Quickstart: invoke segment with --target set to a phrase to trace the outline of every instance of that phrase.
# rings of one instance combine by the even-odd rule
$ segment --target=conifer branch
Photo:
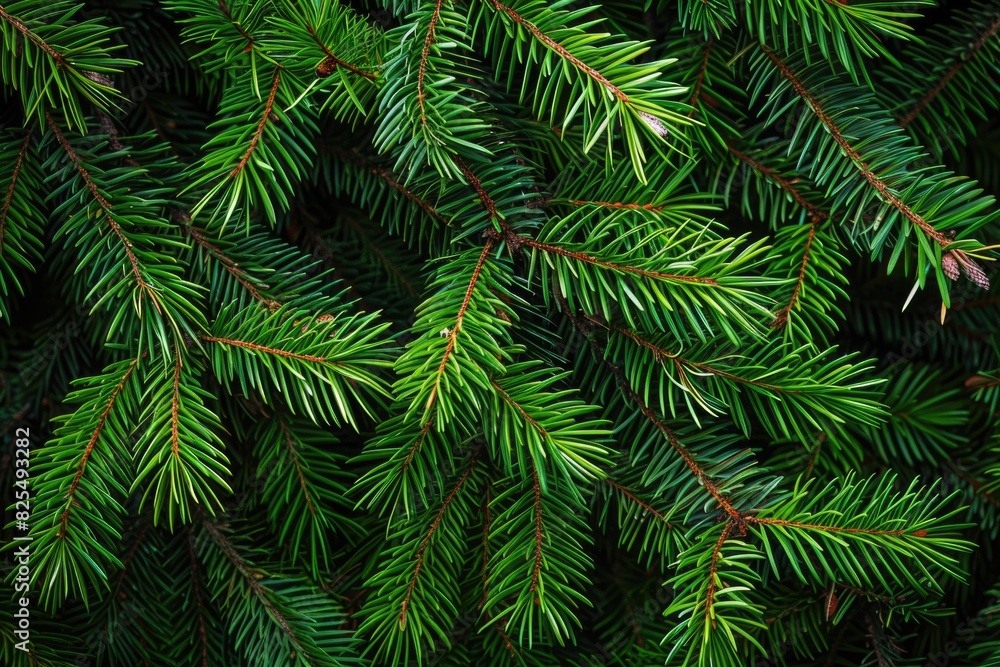
[[[721,550],[723,545],[728,538],[734,526],[733,521],[727,521],[713,549],[708,572],[709,583],[705,596],[705,610],[704,615],[706,624],[710,622],[714,629],[717,625],[716,619],[713,611],[716,591],[718,590],[718,562],[721,555]]]
[[[264,354],[293,359],[319,364],[328,363],[326,357],[298,353],[286,350],[261,345],[248,341],[230,339],[203,335],[202,340],[208,342],[237,347],[264,353]],[[332,361],[333,365],[339,365],[338,362]]]
[[[180,392],[180,378],[182,361],[179,349],[176,354],[175,366],[173,376],[173,383],[171,405],[171,420],[170,424],[171,438],[171,448],[172,454],[175,458],[179,458],[179,414]]]
[[[1,5],[0,7],[0,18],[9,24],[41,50],[51,57],[56,64],[61,67],[67,66],[67,61],[65,56],[55,50],[35,33],[28,28],[20,19],[7,13]]]
[[[397,264],[382,248],[380,244],[369,235],[368,231],[351,216],[345,216],[344,221],[364,244],[380,261],[382,265],[405,290],[409,296],[415,298],[419,296],[419,292],[412,280],[402,272]]]
[[[488,214],[491,221],[495,220],[498,216],[495,202],[491,196],[484,190],[479,179],[475,175],[468,166],[461,158],[456,156],[455,161],[457,165],[472,187],[476,192],[483,207]]]
[[[810,226],[806,241],[803,248],[802,254],[802,258],[798,275],[792,294],[787,304],[776,313],[776,317],[771,326],[777,329],[785,326],[788,322],[789,316],[797,302],[805,281],[807,264],[810,258],[810,253],[816,234],[817,227],[819,223],[819,219],[813,216]]]
[[[537,467],[532,472],[532,481],[534,496],[534,547],[531,583],[528,590],[535,594],[534,601],[536,605],[540,604],[540,598],[537,590],[542,564],[542,557],[544,536],[541,497],[541,488],[538,476]]]
[[[426,126],[427,120],[425,106],[425,80],[429,55],[435,36],[435,28],[440,16],[443,0],[435,0],[435,3],[428,26],[425,39],[422,50],[419,64],[417,80],[417,102],[419,109],[421,124]]]
[[[602,260],[586,253],[568,250],[564,248],[550,244],[541,242],[526,236],[518,236],[519,241],[524,245],[537,249],[543,252],[564,256],[577,261],[595,265],[609,270],[636,275],[643,277],[686,283],[691,283],[714,286],[719,284],[716,279],[696,276],[687,276],[656,271],[614,263]]]
[[[507,16],[516,24],[522,26],[539,42],[602,86],[625,105],[630,103],[629,97],[602,74],[573,55],[563,46],[532,23],[524,18],[513,9],[496,0],[488,0],[498,12]]]
[[[911,108],[899,121],[900,127],[905,128],[940,94],[956,74],[975,57],[982,48],[1000,29],[1000,15],[999,13],[993,23],[988,26],[984,32],[975,39],[957,62],[950,68],[944,74]]]
[[[0,208],[0,258],[2,258],[5,249],[6,235],[8,220],[8,216],[18,180],[24,159],[30,144],[32,134],[29,130],[25,135],[23,142],[18,152],[11,176],[10,184],[7,191],[2,208]]]
[[[151,525],[149,522],[143,521],[140,531],[127,552],[125,557],[121,562],[121,571],[115,584],[114,591],[116,595],[121,590],[121,586],[126,576],[130,571],[132,563],[139,548],[145,540],[149,532]]]
[[[423,442],[434,423],[433,418],[423,423],[420,429],[418,438],[414,442],[409,448],[400,469],[404,471],[409,467],[414,457],[419,450]]]
[[[312,25],[306,24],[306,29],[316,43],[327,57],[318,67],[317,70],[320,75],[329,75],[338,67],[342,67],[353,73],[371,81],[377,80],[377,74],[365,71],[358,67],[337,57],[320,39]]]
[[[811,202],[795,187],[791,181],[783,177],[773,170],[737,149],[732,141],[726,144],[732,154],[775,183],[791,196],[798,205],[807,211],[813,223],[820,222],[829,218],[830,215]]]
[[[544,440],[548,435],[544,428],[533,418],[525,410],[521,405],[511,398],[509,394],[493,380],[491,380],[491,385],[502,397],[505,402],[514,408],[519,415],[523,418],[525,422],[535,430]]]
[[[948,465],[953,472],[970,486],[974,494],[981,496],[989,503],[1000,508],[1000,496],[993,492],[991,485],[977,479],[961,468],[953,462],[949,462]]]
[[[701,362],[694,361],[680,357],[680,353],[673,353],[644,338],[635,332],[612,323],[605,323],[591,316],[583,315],[587,320],[625,337],[642,347],[652,352],[656,361],[670,360],[683,376],[685,365],[695,370],[729,380],[740,384],[744,384],[779,393],[794,394],[800,394],[800,391],[787,389],[778,385],[762,382],[734,374]]]
[[[582,207],[589,206],[619,210],[641,210],[653,212],[661,212],[665,206],[648,203],[640,203],[630,202],[626,203],[618,202],[592,201],[569,199],[565,201],[574,206]],[[555,199],[548,199],[545,203],[559,202],[561,200]]]
[[[961,275],[986,288],[997,221],[992,120],[1000,23],[993,0],[922,13],[933,2],[666,0],[586,6],[569,0],[396,0],[390,3],[277,0],[167,0],[153,9],[96,16],[83,0],[0,0],[0,97],[11,100],[0,135],[0,349],[0,427],[0,478],[16,477],[5,504],[31,502],[31,591],[48,613],[32,614],[32,661],[56,666],[77,655],[115,667],[163,663],[208,666],[230,657],[261,665],[583,662],[598,647],[602,662],[710,667],[794,656],[798,662],[895,661],[899,650],[942,651],[948,636],[924,632],[928,622],[988,593],[968,573],[989,570],[1000,521],[995,427],[997,300],[949,289]],[[885,318],[883,304],[898,308],[916,276],[918,290],[936,282],[951,324],[931,331],[920,312]],[[966,648],[967,661],[989,662],[999,643],[979,637]],[[77,652],[68,637],[101,638]],[[60,609],[98,611],[59,620]],[[907,363],[878,362],[900,349]]]
[[[225,0],[218,0],[218,6],[220,11],[228,22],[247,42],[243,52],[249,52],[256,48],[256,43],[254,37],[249,34],[233,17],[231,12]]]
[[[478,457],[481,450],[477,450],[473,455],[468,465],[460,478],[444,500],[439,510],[420,543],[414,558],[415,564],[413,573],[402,601],[399,617],[399,629],[405,628],[407,615],[411,597],[416,586],[423,565],[425,551],[430,540],[436,532],[452,502],[473,471],[478,462]]]
[[[200,230],[189,224],[183,224],[182,229],[193,238],[198,245],[206,249],[213,258],[217,260],[224,269],[255,299],[273,311],[282,305],[280,301],[263,296],[255,285],[248,280],[245,273],[240,269],[238,264],[215,245],[205,236],[204,230]],[[191,222],[187,218],[186,223]]]
[[[112,213],[112,205],[103,195],[83,164],[80,157],[73,148],[55,122],[50,112],[46,110],[45,117],[48,125],[79,174],[94,199],[103,210],[103,217],[122,246],[132,270],[136,285],[141,289],[143,294],[149,298],[157,313],[162,315],[164,311],[159,294],[146,279],[131,240],[127,237],[118,221]]]
[[[668,527],[673,528],[675,527],[665,516],[651,505],[620,484],[609,478],[603,478],[606,483],[647,512],[663,523]]]
[[[776,53],[765,45],[761,44],[761,49],[774,64],[783,77],[789,81],[796,92],[810,107],[819,119],[828,129],[832,138],[841,148],[846,156],[856,164],[862,177],[880,194],[883,200],[895,208],[916,227],[943,248],[949,246],[952,241],[943,233],[937,230],[890,191],[889,186],[870,170],[863,157],[842,134],[837,125],[824,110],[816,98],[809,92],[791,69],[780,59]]]
[[[276,416],[279,428],[281,429],[290,457],[293,463],[302,493],[305,499],[307,508],[310,514],[315,516],[316,511],[302,467],[302,463],[296,448],[294,441],[286,423],[280,416]]]
[[[692,96],[690,102],[691,109],[688,114],[689,118],[693,117],[697,110],[696,102],[697,103],[702,94],[702,89],[708,68],[709,60],[714,43],[714,38],[710,37],[705,47],[702,62],[698,72],[694,86],[692,88]]]
[[[349,151],[336,146],[332,148],[332,152],[344,161],[349,163],[376,176],[413,203],[433,219],[438,220],[443,220],[442,216],[437,211],[432,203],[421,198],[405,185],[400,180],[391,170],[376,164],[357,151]]]
[[[275,606],[267,590],[260,580],[263,573],[252,567],[242,558],[233,545],[223,534],[217,525],[204,518],[202,525],[217,547],[221,550],[225,557],[241,576],[247,587],[266,610],[269,616],[278,626],[290,642],[296,654],[301,657],[306,664],[312,664],[309,654],[304,648],[284,614]]]
[[[483,596],[477,608],[483,610],[486,605],[488,597],[489,564],[490,552],[489,532],[492,517],[490,507],[492,484],[488,481],[485,487],[483,504],[480,511],[483,516],[482,550],[483,554],[481,561],[482,577],[481,582],[483,590]]]
[[[101,436],[110,414],[121,392],[139,364],[139,357],[130,363],[117,385],[113,390],[102,412],[98,417],[96,425],[85,447],[68,490],[65,496],[65,507],[59,518],[60,528],[56,536],[60,538],[65,537],[71,509],[77,502],[75,498],[79,484],[96,445]]]
[[[580,322],[574,314],[570,312],[564,301],[560,306],[563,313],[574,325],[590,344],[597,356],[611,373],[621,389],[638,408],[641,414],[659,431],[665,436],[671,446],[702,485],[715,500],[720,508],[733,520],[741,520],[741,513],[734,508],[730,499],[724,494],[716,483],[697,462],[692,454],[682,445],[673,432],[646,403],[630,384],[622,368],[608,360],[596,342],[591,337],[587,327]]]
[[[52,118],[52,114],[46,111],[46,121],[49,127],[66,153],[72,163],[77,170],[86,186],[92,194],[95,201],[104,209],[110,211],[112,207],[111,205],[100,192],[96,184],[92,179],[76,153]],[[130,258],[135,265],[134,256],[130,254]]]
[[[927,531],[922,529],[910,532],[904,529],[890,530],[844,527],[796,522],[767,518],[761,518],[746,514],[743,518],[745,522],[757,525],[769,525],[787,527],[804,530],[809,530],[834,533],[863,534],[882,536],[896,536],[911,535],[915,537],[927,537]]]
[[[517,649],[504,629],[504,620],[502,619],[493,626],[498,634],[505,649],[512,660],[516,660],[519,656]]]
[[[281,81],[280,72],[280,67],[275,67],[271,87],[260,119],[251,139],[250,143],[240,161],[229,174],[230,178],[236,178],[245,167],[256,149],[267,124],[272,118],[272,109],[274,105],[277,92]]]
[[[439,395],[440,386],[448,360],[454,349],[457,337],[461,329],[464,318],[483,267],[492,248],[493,241],[492,237],[488,237],[475,267],[456,317],[454,326],[447,334],[448,341],[435,375],[432,389],[423,411],[427,413],[433,406]]]

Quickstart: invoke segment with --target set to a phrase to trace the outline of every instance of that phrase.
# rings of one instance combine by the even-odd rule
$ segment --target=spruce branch
[[[15,291],[23,297],[24,289],[20,274],[22,270],[34,271],[36,262],[41,259],[42,238],[45,221],[42,214],[43,206],[38,193],[42,178],[37,165],[37,157],[31,151],[32,133],[28,130],[19,144],[6,133],[0,134],[0,168],[4,175],[0,185],[0,192],[5,192],[0,209],[0,294],[0,317],[9,321],[10,315],[8,301]]]
[[[205,249],[247,292],[253,298],[273,311],[279,308],[283,305],[279,301],[264,296],[256,285],[251,281],[251,277],[245,271],[240,268],[239,264],[208,239],[205,231],[186,224],[183,229],[200,247]]]
[[[220,418],[208,406],[213,396],[201,386],[200,365],[192,358],[185,359],[182,349],[175,349],[173,363],[164,368],[158,365],[151,366],[143,383],[147,388],[142,397],[147,406],[141,421],[147,424],[145,432],[140,435],[135,446],[137,473],[129,493],[142,490],[140,510],[151,500],[153,522],[158,523],[165,517],[171,530],[177,523],[188,523],[194,518],[195,508],[213,515],[222,505],[220,493],[233,493],[226,479],[230,474],[228,467],[229,460],[223,452],[224,446],[220,436],[224,431]]]
[[[800,563],[800,559],[814,558],[827,578],[862,588],[877,586],[889,591],[904,589],[923,595],[940,593],[942,589],[935,572],[962,579],[963,575],[958,560],[950,554],[966,551],[973,545],[955,537],[959,525],[946,523],[960,510],[947,509],[949,499],[931,496],[933,488],[919,488],[915,479],[901,494],[893,489],[894,479],[889,475],[875,482],[871,479],[856,482],[850,477],[838,484],[832,483],[817,493],[808,493],[810,484],[806,483],[784,502],[745,518],[748,529],[762,540],[772,569],[777,568],[774,551],[777,546],[789,560],[801,581],[820,574],[813,564]],[[788,541],[794,531],[806,531],[815,536],[811,552]]]
[[[369,598],[363,610],[360,629],[374,638],[367,650],[374,660],[393,662],[421,661],[427,644],[437,641],[447,647],[451,642],[448,631],[458,613],[455,603],[458,598],[457,571],[448,565],[448,553],[461,545],[463,530],[477,510],[472,500],[480,494],[482,448],[472,451],[448,485],[448,491],[441,501],[409,519],[403,519],[395,524],[404,537],[398,546],[387,546],[379,556],[379,567],[366,585],[380,594]]]
[[[565,0],[382,1],[183,0],[98,7],[75,0],[17,0],[0,5],[0,117],[0,238],[0,487],[14,516],[3,537],[19,536],[30,502],[31,646],[19,651],[18,599],[0,600],[0,663],[134,665],[560,664],[727,665],[893,664],[945,655],[969,667],[994,660],[991,555],[1000,531],[1000,354],[991,262],[997,242],[996,67],[999,49],[996,0],[902,6],[870,1],[603,0],[592,7]],[[8,584],[28,577],[17,562]]]
[[[950,243],[949,239],[912,210],[896,196],[891,193],[887,184],[871,171],[862,156],[843,135],[837,125],[786,64],[778,57],[776,53],[765,45],[761,45],[762,50],[778,69],[783,77],[789,81],[799,96],[806,102],[817,117],[829,130],[832,138],[841,148],[847,157],[856,164],[862,177],[891,205],[932,240],[942,247],[947,247]]]
[[[756,33],[761,42],[781,45],[784,51],[792,52],[799,43],[816,44],[823,60],[838,61],[857,82],[859,73],[865,81],[869,81],[868,69],[863,65],[867,58],[885,58],[893,63],[895,57],[885,44],[885,37],[910,40],[913,29],[908,21],[920,15],[905,10],[915,6],[931,4],[926,0],[918,0],[905,8],[865,2],[843,2],[839,0],[805,0],[785,6],[784,23],[778,19],[780,3],[770,0],[749,7],[746,13],[747,28]],[[844,34],[849,34],[851,39],[842,39]],[[801,34],[795,34],[796,23]]]
[[[771,279],[742,273],[758,266],[765,248],[761,241],[741,248],[744,239],[706,239],[703,231],[692,223],[658,232],[649,225],[622,233],[611,224],[632,211],[625,210],[608,213],[602,227],[591,232],[583,243],[570,241],[579,213],[550,221],[536,238],[522,238],[519,242],[532,249],[532,269],[540,274],[540,284],[547,302],[557,297],[565,299],[572,309],[578,304],[585,310],[611,319],[619,309],[629,325],[668,331],[686,342],[692,339],[706,340],[709,333],[718,328],[736,344],[742,335],[760,336],[761,326],[752,314],[771,315],[751,286],[773,284]],[[725,315],[711,321],[702,314],[691,317],[693,303],[712,303],[712,309]],[[647,310],[638,298],[639,293],[662,307]],[[610,279],[616,274],[629,280]]]
[[[950,301],[944,278],[957,279],[959,265],[972,282],[984,288],[990,286],[986,274],[970,255],[983,246],[975,242],[955,243],[955,237],[939,228],[964,226],[973,229],[997,214],[989,212],[985,220],[969,223],[970,213],[983,211],[992,205],[992,199],[979,198],[946,172],[927,175],[907,170],[903,158],[906,153],[917,159],[919,147],[906,145],[893,135],[900,132],[890,128],[886,112],[875,112],[876,122],[841,111],[836,112],[840,119],[835,119],[827,109],[830,104],[848,94],[849,87],[834,83],[824,103],[809,90],[803,77],[766,45],[760,44],[761,64],[768,62],[773,68],[774,75],[758,70],[759,80],[780,82],[805,103],[815,119],[825,130],[833,145],[847,160],[840,165],[826,166],[814,163],[818,185],[830,185],[832,178],[854,173],[871,189],[867,194],[858,195],[858,188],[841,188],[840,201],[861,211],[875,198],[880,202],[880,213],[864,233],[871,234],[870,245],[872,251],[879,255],[893,228],[892,219],[905,221],[899,233],[900,240],[907,238],[913,229],[917,231],[917,254],[920,265],[933,267],[946,307]],[[911,200],[918,193],[925,193],[920,206],[933,212],[938,221],[935,225],[908,204],[898,192],[905,192]],[[862,155],[844,132],[863,132],[866,155]],[[776,111],[781,96],[772,96],[766,105]],[[926,272],[918,272],[917,279],[920,286],[926,281]],[[891,266],[898,261],[902,248],[894,250]],[[884,127],[884,133],[875,134],[873,128]],[[870,98],[865,100],[865,105],[875,105]],[[900,147],[894,153],[890,152],[893,145]],[[815,77],[809,69],[805,75]],[[813,134],[805,143],[813,142]]]
[[[582,112],[585,132],[583,148],[585,153],[602,139],[612,145],[616,129],[639,181],[646,182],[643,165],[647,161],[640,141],[643,135],[657,144],[675,141],[681,128],[691,123],[684,114],[685,104],[670,99],[682,95],[683,89],[674,84],[656,81],[670,60],[648,63],[628,63],[648,50],[648,44],[629,40],[583,39],[584,31],[574,25],[586,10],[568,11],[534,0],[505,4],[497,0],[482,0],[475,12],[475,22],[483,22],[486,33],[486,47],[496,63],[498,80],[503,81],[499,73],[508,53],[516,53],[526,66],[520,93],[521,101],[527,99],[532,76],[537,77],[533,105],[538,118],[558,125],[563,132],[571,129],[576,116]],[[568,76],[545,76],[559,69]],[[508,87],[512,88],[513,81],[508,77]]]
[[[209,645],[206,624],[207,623],[200,571],[201,570],[195,550],[195,539],[193,529],[188,529],[186,539],[191,575],[190,581],[194,599],[194,609],[197,621],[198,639],[198,652],[201,667],[208,667],[208,661]]]
[[[490,260],[494,239],[488,236],[481,249],[470,248],[443,266],[430,287],[440,295],[421,304],[414,329],[421,334],[397,360],[394,367],[399,378],[394,387],[396,416],[381,425],[378,435],[359,460],[379,462],[358,483],[368,488],[361,502],[382,512],[402,509],[408,516],[412,511],[411,493],[417,493],[422,503],[428,503],[428,491],[441,486],[440,460],[451,461],[451,448],[468,438],[468,428],[461,417],[466,411],[478,408],[493,392],[490,375],[504,375],[504,363],[510,356],[507,330],[511,323],[511,309],[490,288],[506,293],[504,268]],[[498,312],[508,314],[506,319],[499,317]]]
[[[140,63],[114,55],[124,46],[114,43],[113,35],[117,30],[104,26],[96,19],[78,20],[74,18],[84,6],[68,0],[41,2],[37,0],[22,0],[0,7],[0,32],[3,36],[5,81],[10,81],[20,94],[23,108],[40,123],[53,112],[60,113],[71,130],[85,128],[85,104],[91,104],[104,111],[113,109],[121,96],[108,77]],[[49,17],[60,15],[62,20],[52,21]]]
[[[899,121],[900,126],[905,128],[934,100],[962,68],[972,60],[988,41],[995,36],[1000,28],[1000,14],[969,46],[968,49],[958,62],[951,66],[931,88],[913,106]]]
[[[554,390],[570,373],[555,373],[534,362],[511,363],[503,377],[489,380],[495,395],[492,402],[490,425],[483,430],[495,460],[502,461],[504,470],[519,470],[520,475],[527,476],[529,469],[533,478],[547,494],[551,486],[566,487],[565,493],[582,503],[576,484],[605,476],[604,467],[610,463],[608,447],[604,444],[611,434],[606,422],[586,418],[596,412],[596,408],[573,396],[573,392]],[[520,452],[527,448],[528,458]]]
[[[66,400],[79,405],[75,411],[60,419],[54,439],[42,448],[34,465],[36,521],[32,524],[34,544],[41,555],[35,562],[32,572],[41,603],[50,608],[56,608],[71,595],[87,602],[97,589],[108,587],[109,570],[121,565],[114,552],[121,535],[124,497],[132,475],[128,445],[135,427],[141,398],[136,373],[140,365],[140,357],[113,363],[100,375],[79,382]]]
[[[357,428],[356,408],[366,415],[371,415],[380,398],[387,393],[379,371],[388,365],[386,341],[380,337],[388,325],[384,323],[378,324],[376,315],[347,314],[342,304],[329,304],[338,311],[318,315],[287,306],[273,312],[247,309],[237,312],[229,306],[221,311],[210,334],[201,339],[210,344],[210,365],[217,378],[227,387],[238,388],[246,395],[250,390],[257,391],[266,404],[274,404],[280,396],[293,412],[304,414],[316,423],[347,424]],[[245,375],[241,369],[252,369]]]
[[[680,442],[675,434],[633,388],[624,370],[619,366],[609,361],[604,352],[590,336],[590,328],[573,314],[566,302],[562,302],[560,306],[563,313],[588,340],[596,356],[624,394],[636,407],[641,415],[660,433],[683,462],[685,467],[692,473],[700,486],[711,495],[718,507],[730,517],[737,518],[741,516],[721,487],[698,462],[689,450]]]
[[[245,646],[244,659],[251,665],[262,666],[274,659],[292,660],[315,667],[340,665],[344,658],[350,659],[354,650],[353,642],[342,628],[343,614],[319,591],[302,580],[272,577],[253,563],[219,526],[206,519],[201,524],[203,538],[198,545],[199,559],[205,563],[212,596],[224,600],[223,608],[233,632],[253,628],[252,638]],[[226,595],[232,586],[242,595]]]
[[[329,448],[338,441],[332,435],[302,419],[277,412],[268,421],[258,424],[252,433],[255,441],[254,455],[258,458],[258,476],[261,486],[261,500],[266,508],[269,521],[282,543],[288,545],[288,561],[305,563],[311,576],[319,581],[328,566],[325,557],[341,538],[353,543],[362,532],[362,526],[350,517],[351,504],[346,495],[352,478],[343,468],[347,457]]]

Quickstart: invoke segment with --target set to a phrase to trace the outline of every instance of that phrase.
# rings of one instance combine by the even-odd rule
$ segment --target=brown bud
[[[942,257],[942,270],[947,277],[953,281],[957,281],[960,277],[959,266],[957,261],[950,251]]]
[[[332,56],[328,56],[317,66],[316,71],[317,76],[324,78],[329,76],[337,69],[337,61]]]

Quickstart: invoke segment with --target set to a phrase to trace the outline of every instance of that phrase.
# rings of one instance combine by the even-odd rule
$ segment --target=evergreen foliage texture
[[[4,504],[0,663],[13,666],[644,665],[1000,666],[1000,301],[995,258],[1000,240],[1000,1],[803,0],[0,0],[0,493]],[[16,491],[30,490],[30,646],[22,651],[16,633]],[[27,464],[14,451],[25,428],[31,433]]]

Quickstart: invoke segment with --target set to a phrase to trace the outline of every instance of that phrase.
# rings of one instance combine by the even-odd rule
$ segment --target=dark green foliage
[[[605,0],[592,6],[571,0],[23,0],[0,6],[0,481],[4,502],[0,661],[5,665],[261,665],[784,665],[1000,665],[997,559],[1000,531],[1000,310],[997,306],[1000,168],[1000,4],[810,0]],[[30,489],[30,653],[16,645],[18,512]],[[29,428],[29,464],[17,457]]]

